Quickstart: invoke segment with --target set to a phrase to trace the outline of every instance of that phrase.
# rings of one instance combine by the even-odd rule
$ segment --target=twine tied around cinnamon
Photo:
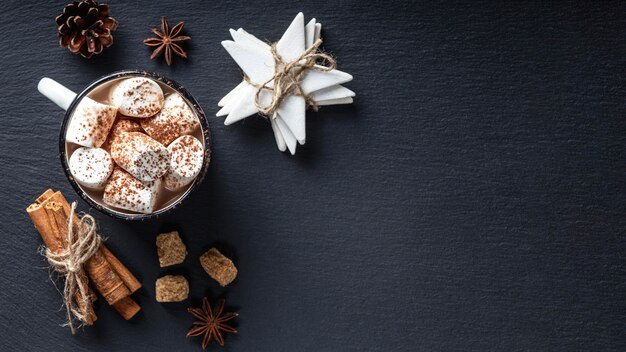
[[[83,307],[90,307],[88,303],[89,297],[88,288],[80,278],[86,276],[82,265],[96,253],[102,241],[101,236],[96,233],[96,221],[92,216],[85,214],[80,220],[79,224],[75,227],[73,221],[75,214],[76,202],[71,203],[71,211],[68,220],[67,240],[68,246],[62,250],[54,253],[49,249],[45,249],[45,255],[49,263],[54,269],[65,277],[65,283],[63,293],[64,302],[66,307],[68,324],[73,335],[75,331],[73,322],[74,318],[84,322],[89,312],[81,312],[78,305],[73,299],[77,291],[80,293],[80,299],[84,300]]]
[[[253,82],[244,74],[244,78],[247,82],[256,87],[255,104],[258,110],[261,115],[275,119],[277,110],[284,99],[290,95],[294,95],[303,96],[307,105],[317,112],[318,107],[314,99],[304,93],[300,85],[304,75],[309,70],[326,71],[333,71],[336,67],[336,62],[329,54],[317,51],[323,40],[317,39],[313,45],[305,50],[300,56],[289,62],[284,62],[282,58],[278,53],[276,47],[276,43],[271,44],[271,51],[275,64],[275,73],[270,79],[260,84]],[[272,93],[271,100],[267,106],[263,106],[261,102],[261,95],[264,90],[268,90]]]

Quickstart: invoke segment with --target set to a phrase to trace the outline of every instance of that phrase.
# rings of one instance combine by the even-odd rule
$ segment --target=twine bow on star
[[[83,265],[88,260],[95,254],[99,247],[102,240],[100,235],[96,233],[96,220],[91,216],[86,214],[80,220],[76,227],[74,223],[76,203],[71,203],[71,209],[68,222],[67,239],[68,246],[62,250],[55,253],[48,249],[45,250],[45,255],[50,265],[65,277],[65,283],[63,292],[63,296],[66,308],[69,326],[73,335],[75,331],[73,320],[76,319],[84,322],[89,312],[81,312],[80,308],[73,298],[78,291],[84,307],[89,307],[88,300],[90,299],[87,286],[81,278],[85,276]]]
[[[290,95],[296,95],[301,96],[305,99],[306,105],[317,111],[318,107],[314,99],[304,93],[300,85],[305,73],[309,70],[326,71],[333,71],[336,67],[336,61],[329,55],[323,52],[317,51],[322,42],[322,39],[317,39],[313,45],[305,50],[300,56],[289,62],[284,62],[282,58],[278,53],[276,47],[276,43],[271,44],[271,52],[275,62],[275,71],[273,76],[266,81],[260,84],[253,82],[245,75],[244,79],[257,88],[255,96],[255,104],[260,114],[267,117],[276,118],[276,112],[284,99]],[[261,95],[264,90],[270,91],[272,96],[269,104],[265,106],[261,103]]]

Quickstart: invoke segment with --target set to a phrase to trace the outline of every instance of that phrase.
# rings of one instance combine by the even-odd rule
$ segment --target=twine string
[[[305,50],[300,56],[289,62],[284,62],[282,57],[278,54],[275,42],[271,46],[271,51],[275,64],[275,70],[274,74],[271,78],[260,84],[253,82],[244,74],[244,78],[247,82],[256,87],[255,100],[255,104],[258,110],[261,115],[275,119],[277,110],[282,102],[287,96],[292,95],[302,96],[305,100],[307,106],[317,111],[318,107],[314,99],[305,93],[300,85],[305,73],[309,70],[315,70],[324,72],[333,71],[336,67],[336,62],[329,54],[318,51],[319,47],[322,43],[322,39],[317,39],[313,45]],[[261,95],[263,91],[271,91],[271,98],[270,102],[267,106],[263,106],[261,99]]]
[[[63,291],[63,298],[65,303],[68,321],[67,323],[73,335],[75,332],[74,319],[85,322],[90,312],[87,310],[90,309],[88,288],[81,279],[85,274],[83,267],[84,263],[94,255],[100,246],[101,238],[96,231],[96,222],[94,218],[86,213],[80,220],[76,230],[74,228],[74,222],[76,202],[72,203],[69,217],[67,234],[68,246],[61,251],[55,252],[46,249],[45,254],[50,265],[58,272],[65,276],[65,283]],[[75,302],[74,298],[77,292],[80,293],[80,298],[81,302]],[[81,312],[80,306],[85,308],[86,312]]]

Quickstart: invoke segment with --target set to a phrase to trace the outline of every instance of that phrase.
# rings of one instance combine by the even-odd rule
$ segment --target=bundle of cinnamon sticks
[[[87,292],[88,299],[83,299],[79,291],[76,292],[74,299],[82,313],[85,325],[93,325],[97,318],[92,307],[97,296],[88,287],[89,282],[104,298],[108,304],[113,306],[125,320],[130,320],[141,308],[130,296],[142,286],[136,278],[110,251],[102,242],[98,249],[92,257],[85,262],[84,269],[85,274],[79,278],[83,286],[88,288]],[[48,189],[32,204],[27,208],[27,212],[39,233],[46,247],[53,253],[61,251],[68,246],[67,232],[70,213],[73,217],[73,228],[80,223],[79,219],[71,210],[70,205],[61,192]]]

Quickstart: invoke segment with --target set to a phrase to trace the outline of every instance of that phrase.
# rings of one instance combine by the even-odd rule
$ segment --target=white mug
[[[49,78],[42,78],[38,85],[38,91],[66,111],[61,128],[59,144],[59,149],[62,165],[69,181],[77,193],[92,207],[110,216],[126,220],[147,220],[172,210],[179,204],[200,184],[204,177],[210,161],[211,141],[206,115],[193,96],[180,84],[156,73],[136,70],[125,70],[116,72],[106,75],[91,83],[79,93],[75,93],[61,84]],[[86,97],[92,90],[104,84],[117,79],[137,76],[150,78],[171,88],[183,97],[199,119],[205,150],[203,165],[200,173],[186,191],[157,211],[147,214],[134,214],[122,212],[111,208],[105,204],[92,198],[75,180],[72,176],[69,167],[67,146],[65,142],[67,129],[74,110],[82,98]]]

